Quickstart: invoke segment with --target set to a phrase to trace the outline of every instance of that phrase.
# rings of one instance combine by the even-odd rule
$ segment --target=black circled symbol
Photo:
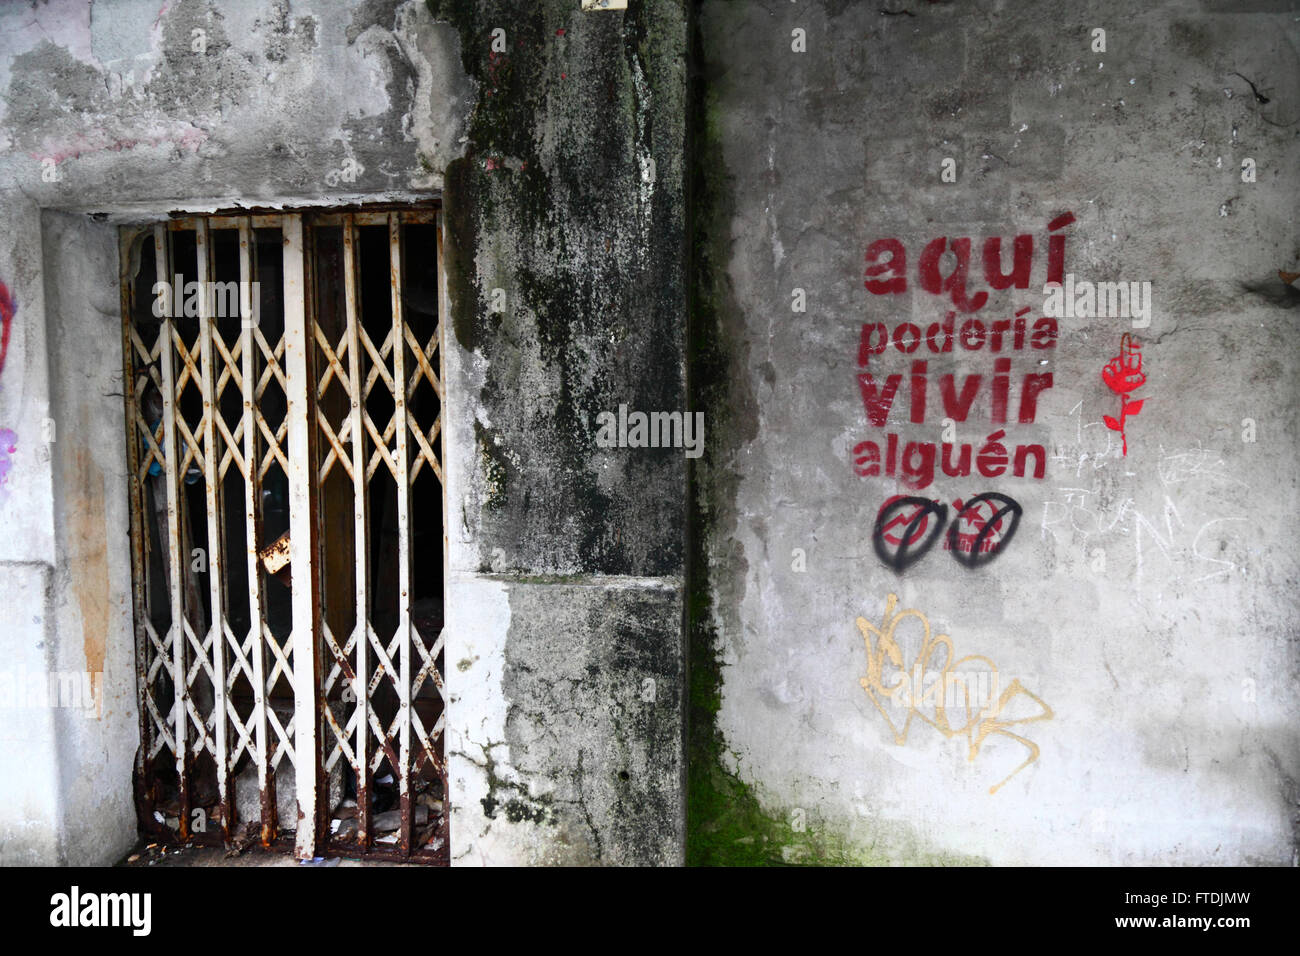
[[[954,559],[967,568],[973,569],[991,562],[1011,540],[1017,529],[1023,510],[1020,504],[1008,496],[998,493],[983,493],[969,500],[958,514],[948,533],[948,546]],[[994,510],[977,534],[968,554],[958,548],[958,531],[964,518],[969,514],[971,523],[980,516],[974,509],[983,502],[989,502]],[[987,538],[994,533],[1002,518],[1010,513],[1009,525],[991,545],[987,552],[981,552]]]
[[[922,558],[940,537],[947,520],[948,506],[923,497],[911,496],[896,499],[882,507],[877,517],[873,533],[873,547],[880,561],[900,573],[909,566]],[[897,547],[892,554],[887,549],[884,532],[900,521],[905,521],[905,527]],[[927,522],[931,513],[936,519],[934,530],[927,535],[915,549],[910,544]],[[911,507],[918,509],[909,519],[902,518],[900,513]]]

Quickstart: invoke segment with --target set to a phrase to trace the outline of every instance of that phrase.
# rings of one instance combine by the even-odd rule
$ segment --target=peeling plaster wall
[[[947,862],[1129,864],[1294,864],[1297,851],[1297,552],[1285,520],[1296,513],[1297,295],[1275,273],[1296,268],[1300,93],[1296,4],[1287,2],[857,4],[705,1],[700,17],[699,188],[694,361],[717,443],[698,469],[699,575],[692,617],[691,858],[692,862]],[[854,449],[863,440],[941,441],[940,375],[983,375],[982,391],[955,436],[978,451],[991,431],[989,350],[873,354],[867,372],[901,376],[895,404],[880,428],[869,423],[857,380],[862,323],[940,323],[953,301],[918,288],[918,258],[935,237],[972,237],[970,290],[985,289],[979,249],[992,236],[1033,235],[1036,249],[1029,289],[994,290],[978,317],[1001,320],[1025,306],[1042,316],[1047,223],[1068,210],[1078,218],[1066,234],[1065,271],[1084,281],[1152,281],[1154,308],[1148,329],[1123,318],[1063,318],[1054,349],[1014,351],[1007,445],[1043,443],[1046,476],[947,477],[917,489],[883,473],[856,475]],[[956,655],[984,655],[1048,706],[1050,720],[974,726],[979,747],[926,721],[959,729],[966,715],[903,708],[867,695],[868,653],[858,618],[882,630],[890,593],[951,639]],[[887,497],[908,493],[948,503],[986,491],[1009,494],[1024,510],[1015,538],[987,566],[965,570],[940,543],[900,575],[873,550],[873,523]],[[1128,330],[1142,341],[1145,407],[1126,423],[1128,450],[1102,420],[1121,404],[1100,376]],[[869,244],[898,237],[908,254],[906,293],[874,295],[864,287]],[[1015,420],[1024,373],[1053,372],[1032,424]],[[929,407],[919,423],[909,416],[912,360],[928,361]],[[896,636],[909,666],[921,645],[921,620],[906,617]],[[1043,716],[1034,699],[1015,698],[990,721]],[[1094,27],[1106,29],[1106,53],[1090,50]],[[956,159],[956,182],[940,179],[943,158]],[[1242,182],[1243,158],[1256,161],[1257,181]],[[1270,100],[1262,104],[1235,72],[1250,78]],[[792,51],[794,29],[804,30],[806,53]],[[805,290],[806,312],[793,312],[795,288]]]
[[[583,13],[577,3],[227,2],[123,3],[60,2],[0,9],[0,236],[0,275],[21,305],[0,398],[0,427],[14,421],[19,442],[3,511],[12,531],[0,545],[0,580],[25,602],[40,593],[53,610],[7,611],[6,650],[46,670],[104,664],[104,713],[92,720],[38,709],[7,728],[2,777],[13,791],[0,813],[3,861],[110,862],[133,832],[130,781],[135,711],[121,415],[114,226],[172,211],[424,198],[444,190],[450,319],[446,337],[449,578],[447,642],[453,855],[456,862],[676,863],[683,852],[683,616],[685,459],[683,449],[599,449],[593,417],[622,403],[644,411],[681,411],[685,402],[685,200],[683,184],[686,14],[682,3],[650,2],[633,11]],[[46,417],[58,428],[55,445],[36,443]],[[490,50],[496,26],[509,36],[505,51]],[[506,290],[503,309],[490,313],[494,288]],[[113,799],[96,805],[87,782]],[[29,768],[21,786],[8,768]]]
[[[51,418],[56,426],[45,456],[53,470],[57,562],[53,570],[50,671],[78,684],[75,706],[54,706],[55,762],[60,811],[60,859],[69,863],[93,864],[121,857],[135,843],[133,793],[130,782],[139,735],[132,608],[125,435],[122,426],[122,370],[109,343],[120,334],[121,320],[117,268],[117,228],[88,222],[83,216],[47,211],[42,218],[47,314],[50,318]],[[105,359],[88,358],[85,343],[104,343]]]
[[[438,195],[448,164],[463,152],[475,88],[462,68],[459,33],[418,2],[135,2],[54,2],[0,6],[0,279],[15,307],[0,382],[0,523],[0,585],[4,606],[2,690],[21,705],[20,686],[53,674],[85,676],[100,672],[93,711],[35,706],[5,708],[0,735],[0,863],[109,863],[135,840],[130,767],[138,744],[121,393],[121,357],[116,224],[164,217],[169,211],[417,199]]]
[[[571,581],[522,582],[512,576],[461,573],[454,576],[448,627],[454,722],[449,736],[454,862],[461,864],[589,864],[666,865],[680,862],[682,849],[681,748],[682,685],[680,585],[676,582],[588,576]]]
[[[625,11],[582,12],[577,1],[56,2],[0,7],[0,272],[12,318],[0,383],[0,585],[5,592],[4,665],[9,676],[102,670],[94,715],[37,707],[6,712],[0,737],[0,863],[111,862],[134,835],[129,774],[137,735],[122,448],[115,225],[181,210],[444,198],[446,212],[447,660],[454,863],[1293,863],[1296,854],[1295,551],[1278,518],[1296,513],[1294,295],[1273,276],[1296,265],[1296,5],[1286,0],[1169,0],[1148,5],[980,2],[886,4],[646,0]],[[971,237],[971,290],[984,288],[979,251],[986,236],[1035,238],[1030,287],[991,291],[984,320],[1042,311],[1048,222],[1068,210],[1064,269],[1082,280],[1153,282],[1151,326],[1115,318],[1063,319],[1052,349],[872,355],[867,370],[900,386],[884,425],[870,424],[858,382],[862,323],[938,323],[951,303],[920,288],[918,259],[934,237]],[[865,633],[881,627],[890,594],[1023,693],[998,716],[1037,722],[980,725],[979,745],[868,695]],[[987,390],[997,356],[1012,359],[1009,445],[1042,444],[1046,476],[946,477],[913,489],[894,476],[855,474],[855,447],[893,431],[901,442],[941,442],[941,375],[983,375],[982,391],[954,430],[977,453],[994,426]],[[948,503],[983,492],[1008,494],[1024,509],[1016,536],[989,565],[966,570],[940,544],[898,574],[873,549],[872,524],[887,497],[910,493]],[[596,416],[619,409],[704,412],[706,457],[692,462],[678,449],[599,447]],[[1100,376],[1127,328],[1143,341],[1145,407],[1127,423],[1128,454],[1103,421],[1119,404]],[[908,253],[906,293],[876,296],[864,288],[867,246],[896,237]],[[1023,376],[1051,371],[1031,423],[1014,420]],[[928,362],[928,410],[912,422],[909,372]],[[914,615],[897,631],[904,653],[914,655],[921,623]],[[1092,28],[1107,29],[1107,52],[1090,50]]]
[[[595,417],[602,412],[683,410],[685,398],[685,99],[686,11],[682,2],[651,0],[626,11],[582,12],[576,2],[549,0],[538,4],[433,2],[432,8],[459,28],[464,66],[480,88],[466,155],[447,170],[448,276],[454,348],[447,349],[448,427],[456,453],[449,465],[449,616],[447,654],[453,696],[448,741],[452,799],[452,856],[456,863],[661,864],[681,861],[684,837],[683,773],[684,657],[682,621],[686,458],[682,448],[600,448]]]

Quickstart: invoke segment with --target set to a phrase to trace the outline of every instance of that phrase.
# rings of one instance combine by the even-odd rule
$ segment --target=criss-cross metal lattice
[[[360,299],[358,229],[354,217],[345,215],[340,222],[344,309],[333,325],[343,327],[331,337],[318,314],[312,329],[318,354],[317,422],[322,442],[318,480],[323,487],[337,469],[348,484],[355,541],[367,541],[376,474],[382,469],[396,488],[398,606],[396,627],[389,636],[376,631],[369,563],[363,554],[354,562],[351,626],[345,635],[336,635],[326,620],[321,627],[329,667],[323,681],[324,715],[331,742],[324,750],[327,772],[344,759],[358,782],[358,817],[363,840],[367,835],[370,814],[367,799],[375,776],[385,764],[395,773],[403,806],[410,802],[418,775],[427,766],[445,782],[442,740],[446,699],[438,660],[442,645],[441,633],[431,639],[413,624],[411,611],[410,490],[423,467],[428,466],[442,486],[442,467],[435,449],[441,430],[442,381],[436,370],[440,332],[437,324],[422,340],[406,317],[402,294],[403,266],[400,224],[395,214],[388,219],[390,293],[383,329],[367,328]],[[420,422],[412,401],[422,383],[431,388],[439,403],[431,422]],[[416,703],[418,697],[435,695],[434,718],[427,727]],[[399,839],[403,847],[411,840],[410,823],[404,810]],[[390,411],[383,422],[374,420],[377,405]],[[329,412],[331,390],[339,397],[333,419]],[[382,698],[397,702],[385,712]],[[383,393],[383,403],[374,402],[376,389]]]
[[[434,776],[445,800],[443,638],[413,625],[410,489],[426,467],[442,487],[440,322],[430,330],[407,321],[403,299],[403,224],[437,219],[395,212],[320,216],[343,229],[345,292],[341,335],[327,335],[311,292],[312,226],[297,215],[194,218],[122,233],[122,301],[138,674],[142,741],[138,771],[144,784],[143,814],[164,822],[181,838],[201,838],[205,809],[228,842],[239,824],[259,822],[262,841],[270,845],[286,822],[276,804],[276,781],[287,769],[299,802],[295,847],[299,856],[316,853],[338,761],[346,761],[357,789],[360,849],[372,845],[370,789],[382,766],[396,777],[403,823],[394,841],[403,855],[414,850],[412,800]],[[334,471],[352,490],[353,623],[340,643],[322,609],[323,550],[317,501]],[[378,473],[396,486],[396,622],[377,630],[369,558],[369,511]],[[365,321],[360,307],[358,226],[387,226],[392,298],[383,329]],[[255,322],[260,267],[255,229],[277,230],[282,286],[276,323]],[[258,551],[268,543],[267,497],[287,497],[290,578],[274,585]],[[214,315],[215,240],[238,241],[239,316]],[[197,310],[179,300],[185,290],[176,261],[181,240],[199,286]],[[136,284],[156,281],[174,288],[163,310],[138,295]],[[268,590],[289,583],[290,606],[272,614]],[[420,388],[430,388],[437,401],[417,414],[412,400]],[[243,804],[251,783],[258,804],[250,811]],[[153,276],[139,263],[151,251]]]
[[[243,501],[243,549],[258,537],[262,514],[262,481],[273,463],[285,469],[286,420],[272,421],[266,411],[267,388],[277,384],[284,405],[283,335],[272,346],[248,318],[251,302],[241,297],[238,316],[216,316],[210,288],[213,277],[213,233],[202,219],[189,230],[160,224],[145,232],[123,232],[124,373],[131,485],[133,561],[143,769],[166,757],[175,770],[170,793],[147,774],[150,802],[168,813],[182,838],[207,830],[206,814],[191,815],[192,805],[209,805],[195,787],[196,777],[216,778],[216,822],[227,839],[234,819],[234,774],[250,763],[259,793],[269,791],[268,774],[294,752],[294,719],[283,720],[266,701],[281,676],[293,670],[291,634],[277,639],[262,614],[263,577],[252,554],[241,571],[226,566],[227,511]],[[243,218],[231,224],[237,242],[240,290],[257,287],[251,221]],[[177,266],[177,239],[183,234],[193,242],[192,276],[198,284],[196,313],[181,306],[187,287]],[[227,578],[244,573],[247,606],[236,611],[227,600]],[[138,297],[135,283],[155,279],[167,292],[153,303]],[[136,272],[136,265],[147,250],[155,260],[152,277]],[[278,821],[264,813],[262,837],[272,840]],[[186,489],[193,482],[202,490],[202,508]],[[200,530],[206,547],[192,547]],[[205,578],[207,601],[198,591]]]

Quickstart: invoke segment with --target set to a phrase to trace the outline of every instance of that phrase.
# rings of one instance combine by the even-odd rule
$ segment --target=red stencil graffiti
[[[948,519],[948,506],[939,501],[915,496],[894,495],[885,501],[878,512],[872,534],[873,548],[882,562],[899,573],[920,560],[940,537],[944,537],[945,547],[957,562],[967,568],[977,568],[991,561],[1012,540],[1024,509],[1012,499],[995,491],[973,496],[967,503],[959,499],[953,502],[957,515],[945,537],[943,531]]]
[[[10,337],[12,320],[16,311],[16,304],[13,297],[5,284],[0,281],[0,373],[2,373],[7,355]]]
[[[981,538],[980,547],[983,552],[993,551],[1003,538],[1005,520],[1009,523],[1004,510],[995,501],[974,499],[968,507],[960,498],[951,502],[955,511],[957,528],[954,537],[957,550],[969,554],[975,549],[975,539]],[[918,504],[891,509],[892,505],[906,496],[894,495],[882,504],[879,516],[885,519],[879,532],[887,544],[896,547],[904,543],[911,547],[921,543],[930,529],[932,519],[939,520],[939,511]],[[953,550],[952,541],[945,541],[945,550]],[[986,527],[990,529],[981,536]],[[937,498],[933,503],[939,505]]]
[[[1121,432],[1124,456],[1127,456],[1126,417],[1137,416],[1146,399],[1131,400],[1128,395],[1146,383],[1146,376],[1142,369],[1141,345],[1137,338],[1126,332],[1121,339],[1120,354],[1107,363],[1102,372],[1102,377],[1108,387],[1121,398],[1120,415],[1118,419],[1111,416],[1103,416],[1106,427]]]
[[[952,550],[955,544],[956,550],[966,554],[974,552],[977,546],[981,552],[994,552],[1002,540],[1005,529],[1004,522],[1011,523],[1004,509],[990,499],[974,499],[969,506],[964,506],[961,498],[953,502],[957,517],[955,521],[956,527],[945,544],[945,550]]]
[[[896,547],[905,541],[910,548],[924,539],[929,528],[930,519],[934,512],[922,505],[914,505],[890,510],[890,506],[904,498],[904,495],[894,495],[883,503],[878,514],[878,520],[890,514],[881,527],[880,533],[885,542]]]

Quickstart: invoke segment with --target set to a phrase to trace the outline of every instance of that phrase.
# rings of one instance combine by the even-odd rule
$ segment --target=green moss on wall
[[[717,99],[725,77],[711,73],[701,47],[698,24],[692,24],[693,81],[689,96],[687,220],[691,236],[687,380],[692,409],[704,409],[712,437],[709,454],[693,462],[689,471],[686,629],[688,637],[687,822],[687,865],[763,866],[768,865],[967,865],[984,863],[981,859],[936,851],[892,827],[885,842],[869,837],[870,827],[855,827],[850,835],[849,820],[820,820],[809,807],[801,819],[793,807],[774,807],[731,769],[735,761],[717,724],[724,688],[717,621],[740,627],[723,590],[745,580],[744,554],[734,547],[736,471],[729,464],[742,447],[757,436],[757,406],[749,390],[742,315],[731,291],[727,270],[734,209],[732,189],[718,136],[721,125]]]
[[[727,287],[726,264],[730,195],[713,124],[709,120],[705,77],[697,70],[689,95],[687,220],[691,242],[687,368],[689,411],[703,410],[716,437],[710,454],[692,462],[688,470],[687,618],[687,865],[778,865],[786,860],[781,848],[792,844],[792,833],[783,820],[768,814],[750,788],[726,768],[725,743],[717,724],[722,694],[722,674],[715,623],[715,599],[707,544],[720,528],[719,495],[723,490],[728,454],[737,442],[734,396],[727,386],[736,359],[729,352],[728,321],[735,322],[737,310]],[[691,23],[692,61],[702,65],[698,24]]]
[[[605,481],[611,463],[595,441],[594,417],[623,403],[638,409],[674,409],[683,405],[684,219],[681,182],[684,82],[684,13],[680,0],[648,0],[622,12],[584,13],[571,0],[427,0],[432,15],[459,33],[462,65],[477,87],[463,158],[451,164],[445,175],[451,329],[460,348],[482,356],[482,385],[466,402],[482,409],[477,475],[489,506],[471,518],[485,554],[500,546],[521,571],[680,575],[684,559],[679,535],[683,462],[652,449],[621,449],[619,465],[639,478],[634,482]],[[655,189],[642,188],[646,157],[656,159]],[[505,309],[490,308],[497,287],[507,296]],[[508,466],[492,449],[510,449]]]
[[[505,506],[508,469],[508,463],[488,431],[481,423],[475,421],[475,432],[480,461],[480,469],[483,476],[486,493],[484,505],[489,511],[496,511]]]

